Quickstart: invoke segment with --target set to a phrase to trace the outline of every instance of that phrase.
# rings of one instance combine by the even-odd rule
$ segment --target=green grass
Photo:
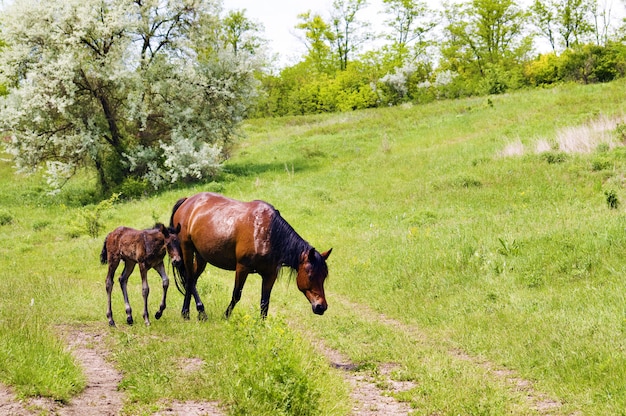
[[[0,380],[13,386],[22,395],[43,395],[66,401],[84,386],[84,378],[56,334],[57,325],[87,324],[108,332],[107,340],[115,365],[123,372],[126,414],[150,413],[161,399],[219,400],[230,414],[349,414],[348,385],[313,347],[318,339],[347,356],[363,371],[376,373],[385,363],[397,364],[393,377],[414,382],[415,388],[397,395],[420,414],[538,414],[523,396],[477,363],[482,359],[532,382],[536,390],[563,404],[555,414],[621,414],[626,406],[626,324],[625,191],[626,148],[601,148],[590,154],[575,155],[558,152],[501,157],[504,147],[518,140],[529,150],[537,140],[552,139],[561,128],[585,124],[602,115],[620,116],[625,112],[624,81],[609,84],[561,87],[492,97],[493,107],[481,98],[349,113],[248,121],[245,126],[246,139],[239,144],[219,183],[199,185],[145,199],[120,203],[101,213],[102,232],[96,239],[74,231],[82,210],[95,208],[90,177],[84,177],[55,197],[47,196],[41,177],[16,177],[6,162],[0,163],[0,342]],[[181,296],[172,288],[164,317],[148,328],[138,325],[106,330],[105,269],[97,260],[105,233],[121,224],[144,229],[157,221],[168,222],[172,204],[180,197],[209,189],[243,200],[262,199],[271,202],[305,239],[322,251],[333,246],[326,289],[329,309],[323,317],[312,315],[307,301],[286,277],[274,288],[268,321],[258,322],[260,278],[251,276],[231,321],[221,319],[232,291],[233,273],[209,268],[198,284],[210,318],[205,323],[180,319]],[[137,314],[141,307],[139,274],[131,276],[131,302]],[[160,301],[160,279],[150,272],[152,314]],[[114,289],[113,311],[120,324],[125,311],[118,287]],[[193,358],[203,363],[190,374],[181,363]],[[378,320],[379,312],[406,327]],[[477,360],[462,360],[451,351],[461,351]]]

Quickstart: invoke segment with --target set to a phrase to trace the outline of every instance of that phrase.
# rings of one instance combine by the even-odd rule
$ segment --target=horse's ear
[[[321,253],[321,256],[325,259],[323,260],[327,260],[332,251],[332,248],[327,251],[323,253]]]
[[[169,230],[161,223],[157,223],[155,228],[156,228],[167,238],[169,234]]]
[[[313,248],[311,248],[308,253],[308,261],[310,262],[314,262],[315,258],[315,254],[316,250]]]

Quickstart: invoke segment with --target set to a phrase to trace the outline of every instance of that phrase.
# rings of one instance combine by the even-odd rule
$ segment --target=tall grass
[[[491,105],[483,98],[338,114],[247,121],[245,140],[240,143],[218,184],[198,185],[145,199],[115,204],[101,215],[102,233],[97,238],[69,232],[82,204],[96,204],[89,191],[89,178],[51,198],[36,178],[15,177],[5,163],[0,164],[0,204],[11,220],[1,227],[0,268],[0,302],[0,379],[26,394],[43,394],[64,400],[85,383],[55,334],[55,324],[86,324],[106,331],[104,269],[96,261],[105,233],[120,224],[141,228],[168,221],[172,204],[180,197],[211,188],[241,200],[264,199],[275,205],[300,234],[319,250],[334,249],[329,261],[330,275],[326,287],[329,309],[323,317],[312,315],[308,303],[289,279],[280,279],[274,290],[268,321],[258,322],[260,278],[250,276],[241,302],[228,322],[221,319],[232,289],[234,274],[210,268],[198,282],[209,316],[208,322],[183,322],[179,315],[182,298],[172,290],[164,317],[147,329],[140,325],[109,330],[107,340],[115,365],[124,372],[125,413],[139,415],[159,406],[160,399],[207,399],[220,401],[231,414],[348,414],[348,386],[310,344],[320,340],[351,358],[359,370],[377,374],[384,364],[395,363],[394,378],[413,381],[416,387],[395,396],[410,403],[417,414],[537,414],[523,394],[475,363],[485,360],[531,382],[534,388],[562,405],[553,414],[619,414],[626,408],[624,338],[626,259],[620,254],[626,249],[623,176],[626,150],[620,146],[593,144],[583,153],[568,153],[560,147],[563,128],[580,129],[604,118],[617,121],[624,113],[624,82],[587,86],[564,85],[553,89],[491,97]],[[62,382],[12,377],[34,367],[43,360],[56,363],[50,369]],[[32,363],[13,364],[9,358],[26,342],[37,345]],[[138,276],[131,276],[131,304],[141,300]],[[118,288],[114,292],[114,314],[124,313]],[[551,143],[544,153],[533,151],[539,139]],[[512,141],[524,151],[502,153]],[[197,359],[202,364],[189,371],[184,362]],[[160,301],[152,288],[151,311]],[[451,352],[458,351],[476,359],[463,360]],[[379,320],[380,313],[405,326]],[[158,288],[156,274],[149,282]],[[29,338],[20,333],[44,335]]]

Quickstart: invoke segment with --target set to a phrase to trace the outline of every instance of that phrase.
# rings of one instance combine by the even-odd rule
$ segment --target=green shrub
[[[615,190],[605,190],[604,192],[606,199],[607,205],[609,209],[616,209],[618,208],[620,203]]]
[[[541,54],[537,59],[526,64],[524,71],[524,75],[529,83],[534,86],[554,84],[559,81],[559,77],[558,64],[559,60],[555,53]]]
[[[13,222],[13,218],[12,214],[5,210],[0,210],[0,226],[2,226],[10,224]]]
[[[118,193],[112,195],[109,199],[101,201],[100,203],[95,206],[84,207],[78,211],[78,217],[71,225],[69,235],[74,238],[84,234],[88,235],[93,238],[97,237],[100,233],[102,229],[101,217],[103,212],[109,209],[118,201],[120,194]]]
[[[128,199],[139,198],[143,196],[148,193],[149,184],[147,180],[143,179],[139,179],[132,177],[127,177],[119,187],[119,192],[124,199]]]

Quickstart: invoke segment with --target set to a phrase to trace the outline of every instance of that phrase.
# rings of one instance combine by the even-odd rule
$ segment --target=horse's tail
[[[187,199],[187,197],[184,197],[180,199],[174,204],[172,212],[170,219],[170,227],[175,228],[176,228],[173,222],[173,219],[175,214],[178,209]]]
[[[186,273],[184,263],[184,261],[172,267],[173,274],[175,279],[174,279],[176,286],[178,290],[181,294],[186,295],[186,289],[185,291],[186,283]]]
[[[102,265],[107,264],[108,259],[107,246],[106,248],[107,239],[105,238],[104,242],[103,247],[100,254],[100,261]]]
[[[184,253],[183,253],[183,261],[173,267],[172,269],[176,286],[179,292],[184,295],[187,294],[185,290],[187,277],[186,275]],[[177,201],[174,205],[171,216],[170,221],[170,228],[176,228],[179,230],[180,223],[177,227],[174,224],[174,216],[179,207],[186,201],[187,197],[183,197]]]

